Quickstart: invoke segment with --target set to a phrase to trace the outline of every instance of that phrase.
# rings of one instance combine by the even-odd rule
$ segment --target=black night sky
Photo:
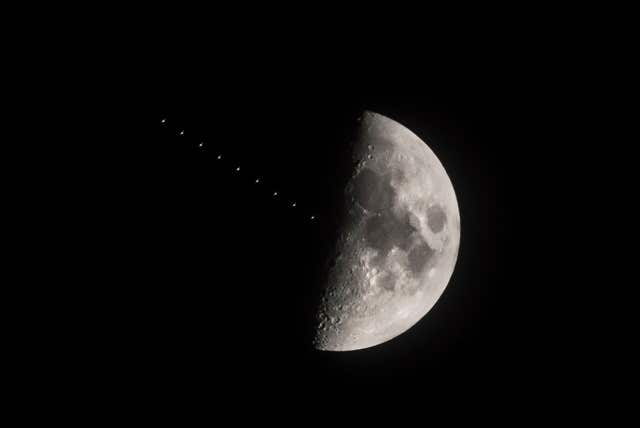
[[[23,120],[5,119],[6,146],[26,154],[5,156],[7,190],[5,232],[18,238],[7,246],[5,288],[22,296],[6,298],[8,334],[19,339],[5,346],[25,367],[7,363],[7,372],[20,380],[8,394],[27,403],[20,416],[40,415],[51,421],[60,410],[101,420],[121,409],[139,411],[142,423],[174,413],[180,427],[198,412],[215,425],[284,426],[338,425],[344,413],[354,413],[359,427],[366,418],[391,417],[394,428],[413,418],[411,427],[460,420],[476,425],[481,414],[495,418],[516,411],[508,426],[519,426],[536,418],[556,422],[541,411],[547,402],[564,409],[571,398],[578,397],[579,414],[589,416],[595,407],[580,400],[626,390],[597,385],[598,377],[615,379],[622,345],[633,345],[632,334],[620,339],[622,321],[610,329],[606,322],[634,312],[621,309],[620,294],[635,285],[634,278],[612,279],[635,254],[612,242],[619,236],[633,246],[631,213],[635,192],[607,180],[606,165],[628,173],[620,158],[632,159],[633,138],[612,136],[619,125],[631,123],[632,108],[617,102],[595,102],[597,80],[606,80],[603,91],[633,100],[629,87],[615,88],[619,70],[606,56],[632,57],[620,41],[603,42],[605,17],[585,18],[580,7],[567,14],[525,6],[458,5],[447,20],[431,10],[411,10],[399,4],[353,6],[316,4],[209,3],[199,10],[158,3],[137,14],[132,6],[62,12],[76,27],[44,14],[51,28],[9,32],[9,45],[19,58],[7,58],[7,66],[26,81],[7,79],[7,88],[19,96],[6,106],[11,113],[29,112]],[[311,347],[313,321],[327,254],[335,242],[337,207],[351,163],[348,150],[355,120],[365,109],[396,120],[425,141],[443,165],[453,185],[460,211],[461,239],[454,273],[436,305],[412,328],[384,344],[351,352],[321,352]],[[593,131],[610,114],[618,117],[603,136]],[[570,27],[576,21],[588,28],[591,40]],[[586,60],[577,67],[568,66],[581,52]],[[618,376],[628,387],[632,369]],[[599,69],[614,71],[615,77],[604,79]],[[593,54],[598,48],[608,53],[603,60]],[[612,148],[616,139],[626,147]]]
[[[290,400],[312,401],[313,396],[350,394],[354,391],[378,391],[383,402],[387,395],[408,394],[407,398],[440,397],[463,391],[478,397],[487,386],[513,390],[535,375],[534,356],[528,352],[530,321],[523,322],[527,299],[523,281],[513,281],[516,255],[506,253],[512,210],[518,207],[507,201],[519,185],[508,178],[513,159],[523,154],[513,139],[516,124],[509,76],[497,73],[490,56],[479,57],[477,49],[440,49],[410,45],[392,50],[390,45],[365,43],[361,50],[334,40],[326,47],[318,40],[310,44],[283,43],[286,37],[228,44],[213,36],[210,43],[180,43],[167,36],[142,47],[127,87],[135,96],[101,120],[111,139],[99,148],[103,152],[85,156],[83,168],[102,177],[98,202],[90,208],[100,216],[100,256],[85,264],[87,270],[101,273],[99,291],[86,312],[101,313],[99,327],[90,334],[98,339],[102,376],[121,385],[131,385],[156,397],[182,390],[189,396],[208,397],[213,390],[238,399],[251,391],[266,400],[277,390],[290,391]],[[363,110],[371,110],[400,122],[428,143],[450,175],[460,207],[461,241],[456,268],[446,290],[433,309],[411,329],[385,344],[359,351],[339,353],[315,351],[310,344],[310,322],[322,257],[333,242],[332,205],[342,188],[340,173],[352,123]],[[123,116],[133,118],[123,127]]]
[[[197,84],[161,80],[153,115],[146,116],[144,175],[133,202],[143,212],[137,219],[140,244],[145,250],[142,260],[149,277],[137,284],[133,296],[145,339],[135,345],[145,355],[158,357],[161,365],[177,360],[191,375],[216,377],[221,368],[234,373],[234,382],[265,385],[285,383],[300,389],[336,382],[364,384],[416,379],[447,379],[486,375],[507,365],[511,351],[505,330],[503,283],[497,248],[502,228],[497,191],[501,164],[494,158],[499,148],[477,128],[480,107],[473,87],[453,76],[427,77],[418,72],[407,82],[390,73],[387,84],[366,78],[344,79],[317,71],[276,69],[253,79],[250,75],[226,76],[213,83],[197,72]],[[461,211],[462,240],[455,272],[442,298],[426,317],[406,333],[383,345],[355,352],[328,353],[312,350],[309,341],[309,329],[321,260],[332,240],[332,201],[340,190],[339,164],[348,154],[345,150],[350,124],[364,108],[395,118],[429,143],[447,170],[455,187]]]

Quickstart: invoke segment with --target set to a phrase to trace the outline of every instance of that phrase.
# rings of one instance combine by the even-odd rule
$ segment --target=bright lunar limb
[[[452,184],[444,168],[436,156],[422,140],[402,125],[380,114],[365,112],[359,122],[359,132],[353,151],[354,170],[344,192],[344,201],[346,213],[327,276],[327,282],[319,308],[314,345],[317,349],[329,351],[347,351],[371,347],[387,341],[406,331],[421,319],[434,305],[442,294],[454,270],[460,241],[460,221],[458,205]]]

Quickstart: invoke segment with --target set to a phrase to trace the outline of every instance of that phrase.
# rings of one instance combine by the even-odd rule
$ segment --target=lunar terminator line
[[[454,270],[460,239],[460,219],[458,205],[452,184],[443,166],[428,146],[408,129],[393,120],[376,113],[365,112],[361,118],[359,133],[354,145],[353,159],[356,166],[344,192],[343,202],[346,214],[327,277],[326,287],[319,308],[314,345],[317,349],[331,351],[346,351],[371,347],[387,341],[403,333],[420,320],[434,305],[442,294]]]

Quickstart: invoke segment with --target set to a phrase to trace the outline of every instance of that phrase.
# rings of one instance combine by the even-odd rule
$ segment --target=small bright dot
[[[165,123],[166,121],[166,119],[162,119],[161,122],[161,123]]]
[[[278,192],[274,192],[273,195],[273,196],[277,196],[278,194]]]
[[[315,216],[311,216],[310,219],[313,220],[315,219]]]
[[[296,202],[292,203],[292,207],[296,207],[296,203],[294,203]]]
[[[240,167],[237,167],[236,170],[238,173],[240,171]]]
[[[255,182],[255,183],[259,183],[260,181],[260,179],[256,179]]]
[[[203,147],[204,143],[202,141],[199,145],[199,147]]]
[[[182,131],[178,134],[182,136],[183,134],[184,136],[184,131]]]
[[[218,155],[217,159],[220,160],[221,159],[221,155]]]

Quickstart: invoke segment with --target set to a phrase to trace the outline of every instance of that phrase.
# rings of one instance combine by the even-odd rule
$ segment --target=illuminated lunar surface
[[[444,168],[436,156],[422,140],[405,127],[391,119],[372,112],[365,112],[361,118],[359,132],[353,149],[354,170],[344,191],[345,219],[342,224],[319,308],[314,345],[317,349],[331,351],[347,351],[371,347],[387,341],[403,333],[416,323],[434,306],[446,287],[455,267],[460,239],[460,221],[458,205],[452,184]]]

